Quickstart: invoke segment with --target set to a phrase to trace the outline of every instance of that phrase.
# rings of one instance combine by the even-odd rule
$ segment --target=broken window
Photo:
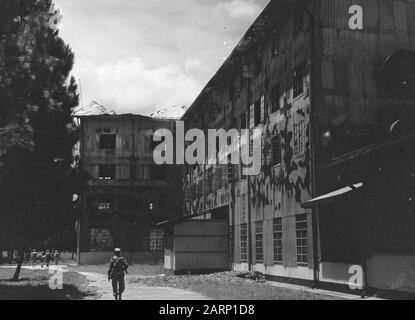
[[[272,137],[272,165],[276,166],[282,163],[281,146],[281,139],[279,135]]]
[[[293,97],[295,98],[303,94],[304,90],[304,78],[306,74],[306,64],[304,63],[294,69],[293,76]]]
[[[282,89],[280,84],[278,84],[273,87],[272,92],[272,113],[274,113],[280,110],[280,101],[282,94]]]
[[[262,112],[262,105],[261,100],[257,100],[254,106],[254,127],[257,127],[261,122],[261,117],[263,113]]]
[[[116,177],[116,166],[114,165],[99,165],[99,179],[102,180],[114,180]]]
[[[296,217],[296,237],[297,259],[297,264],[300,265],[308,265],[308,225],[307,216],[305,213],[304,215],[300,215]]]
[[[115,150],[116,148],[116,135],[114,134],[102,134],[104,135],[100,135],[100,149],[103,150]]]
[[[271,53],[272,59],[280,54],[280,35],[279,35],[277,30],[273,30],[272,37]]]

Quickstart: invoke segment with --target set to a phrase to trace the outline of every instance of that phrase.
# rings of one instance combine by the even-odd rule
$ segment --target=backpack
[[[124,275],[125,269],[125,261],[123,257],[114,257],[113,260],[113,265],[111,275],[113,276],[117,276]]]

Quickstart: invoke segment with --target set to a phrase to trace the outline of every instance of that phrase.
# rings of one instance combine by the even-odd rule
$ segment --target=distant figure
[[[41,267],[43,270],[45,259],[46,261],[46,252],[44,251],[38,255],[39,259],[41,262]]]
[[[54,258],[55,265],[58,265],[60,260],[60,253],[57,249],[56,251],[55,249]]]
[[[47,267],[49,267],[50,263],[52,259],[51,253],[50,250],[47,250],[45,256],[45,262]]]
[[[108,281],[112,280],[112,284],[115,300],[122,300],[122,295],[125,289],[125,274],[128,273],[128,265],[124,258],[121,255],[121,249],[114,249],[115,255],[110,261],[110,264],[108,274]]]
[[[30,255],[31,260],[32,264],[32,267],[35,267],[38,259],[38,252],[34,249],[33,249]]]

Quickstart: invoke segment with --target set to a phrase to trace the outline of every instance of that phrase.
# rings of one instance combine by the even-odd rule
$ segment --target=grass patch
[[[229,272],[210,275],[188,276],[170,276],[145,279],[139,278],[129,281],[138,284],[147,286],[168,287],[193,291],[200,293],[210,298],[217,300],[334,300],[334,298],[301,291],[272,286],[266,283],[261,283],[237,277],[237,274]]]
[[[74,272],[68,272],[63,274],[63,290],[51,290],[49,287],[49,280],[51,276],[48,272],[48,270],[32,270],[22,269],[20,276],[20,280],[16,282],[10,280],[14,274],[15,269],[0,269],[0,300],[80,300],[85,298],[95,293],[87,290],[88,282],[86,278]]]

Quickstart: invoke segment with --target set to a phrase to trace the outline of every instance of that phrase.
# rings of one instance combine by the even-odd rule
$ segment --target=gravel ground
[[[266,283],[264,279],[258,274],[254,275],[250,274],[243,274],[235,272],[214,273],[216,274],[192,276],[168,276],[148,278],[136,277],[129,281],[142,285],[175,288],[189,290],[200,293],[212,299],[223,300],[333,300],[336,298],[311,293],[272,286]]]

